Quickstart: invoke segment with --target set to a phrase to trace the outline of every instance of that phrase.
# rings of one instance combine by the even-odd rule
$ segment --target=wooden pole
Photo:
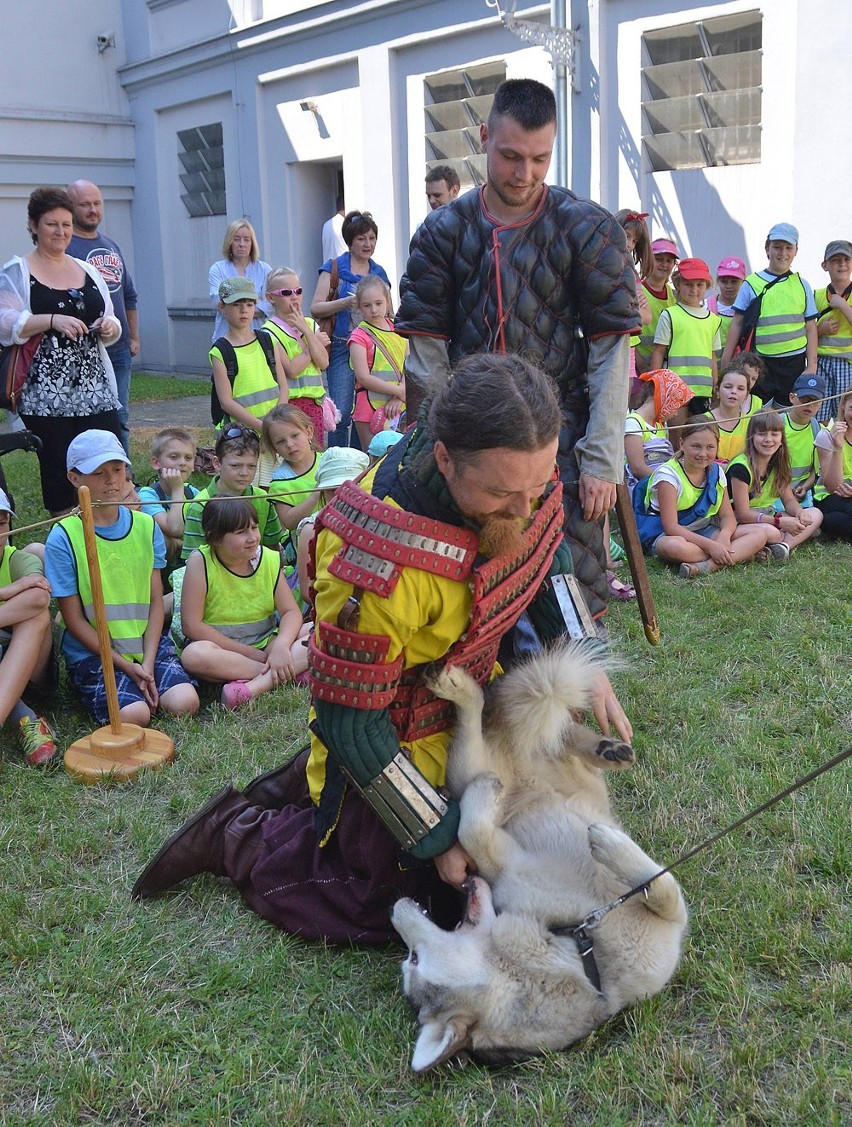
[[[97,539],[95,531],[89,488],[83,485],[77,490],[81,514],[95,621],[103,670],[111,732],[117,735],[121,733],[122,723],[120,718],[116,680],[112,656],[111,640],[106,612],[97,548]]]
[[[626,483],[622,482],[616,486],[616,503],[615,507],[626,555],[637,595],[637,601],[647,641],[652,645],[659,644],[661,633],[652,593],[646,564],[639,537],[629,491]]]

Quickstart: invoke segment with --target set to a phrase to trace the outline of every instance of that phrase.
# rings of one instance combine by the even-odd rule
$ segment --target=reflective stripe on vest
[[[837,334],[826,335],[818,337],[818,356],[839,356],[846,359],[852,360],[852,325],[840,311],[836,310],[820,319],[818,323],[829,321],[839,326]],[[829,307],[827,288],[823,288],[815,292],[816,308],[821,313]]]
[[[116,541],[96,535],[97,554],[102,583],[106,617],[113,650],[128,660],[141,661],[144,655],[144,633],[147,628],[150,609],[151,579],[154,566],[154,521],[148,514],[130,511],[131,523],[127,534]],[[68,537],[74,555],[79,595],[87,621],[96,629],[96,624],[82,522],[76,515],[64,518],[59,524]]]
[[[672,340],[669,346],[668,367],[676,372],[687,384],[696,396],[708,396],[712,394],[713,384],[711,361],[714,354],[714,340],[720,324],[720,316],[711,312],[704,319],[696,316],[680,305],[668,308],[672,326]]]
[[[278,403],[280,390],[259,341],[256,340],[247,345],[234,347],[238,364],[232,390],[234,400],[256,418],[262,418]]]
[[[649,308],[652,314],[650,323],[642,326],[639,335],[639,342],[636,347],[639,354],[650,360],[654,344],[654,338],[661,311],[676,304],[676,299],[673,288],[666,284],[666,297],[662,299],[653,294],[646,285],[642,282]]]
[[[278,617],[275,607],[275,590],[281,570],[280,555],[275,549],[263,547],[257,569],[249,576],[237,576],[221,563],[206,543],[199,548],[204,560],[207,584],[202,621],[234,641],[257,648],[262,648],[278,626]]]
[[[791,466],[792,479],[791,484],[795,487],[803,482],[811,473],[814,467],[814,441],[821,428],[817,420],[812,418],[805,426],[795,425],[786,412],[784,416],[785,435]]]
[[[794,274],[768,289],[761,305],[760,316],[755,333],[755,348],[758,353],[773,356],[789,355],[804,351],[807,345],[804,314],[806,305],[806,294],[798,274]],[[769,282],[758,275],[751,275],[747,280],[757,296],[767,289]]]
[[[319,400],[327,393],[323,373],[311,360],[300,375],[292,377],[287,376],[287,384],[291,398],[303,397]],[[287,328],[283,327],[273,320],[269,318],[263,326],[282,346],[289,359],[293,360],[304,354],[307,350],[302,339],[290,335]],[[316,331],[316,326],[313,320],[306,318],[307,324],[312,331]]]

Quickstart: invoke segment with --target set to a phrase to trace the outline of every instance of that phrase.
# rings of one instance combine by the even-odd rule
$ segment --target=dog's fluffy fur
[[[460,842],[476,862],[479,875],[469,880],[466,918],[454,932],[439,930],[410,898],[396,902],[391,921],[410,950],[403,966],[404,993],[417,1012],[421,1028],[411,1063],[416,1072],[428,1070],[461,1053],[496,1064],[521,1059],[546,1049],[561,1049],[590,1032],[625,1005],[660,991],[676,970],[687,925],[687,912],[678,883],[670,873],[651,882],[645,896],[637,895],[605,916],[592,933],[602,989],[599,993],[588,979],[574,938],[556,935],[549,929],[574,924],[656,874],[660,868],[618,827],[611,813],[603,771],[625,769],[634,763],[633,748],[617,739],[603,737],[575,721],[572,714],[587,707],[592,684],[605,663],[582,648],[567,644],[514,669],[491,686],[483,724],[484,694],[466,673],[449,667],[432,685],[437,694],[457,704],[458,720],[448,759],[448,783],[461,802]]]

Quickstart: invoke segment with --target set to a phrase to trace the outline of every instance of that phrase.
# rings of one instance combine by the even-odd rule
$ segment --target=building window
[[[484,183],[486,159],[480,148],[479,125],[486,121],[492,105],[494,92],[506,76],[505,63],[501,61],[436,74],[425,78],[425,131],[427,172],[437,165],[449,165],[458,172],[462,190]]]
[[[759,10],[696,21],[643,34],[642,105],[643,147],[652,171],[662,171],[760,163],[762,17]]]
[[[196,217],[226,214],[226,202],[222,123],[215,123],[178,132],[179,158],[182,169],[180,179],[183,190],[181,198],[190,216]]]

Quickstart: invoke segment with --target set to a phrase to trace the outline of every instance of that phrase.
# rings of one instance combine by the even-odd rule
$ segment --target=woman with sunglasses
[[[376,274],[390,287],[390,283],[384,269],[373,261],[378,232],[377,224],[369,212],[352,211],[345,216],[341,232],[349,250],[335,259],[329,259],[320,267],[319,278],[311,304],[311,313],[314,318],[335,317],[328,370],[328,393],[342,416],[337,427],[328,437],[328,446],[357,445],[357,436],[349,434],[355,393],[354,373],[349,363],[348,339],[358,320],[351,319],[355,306],[355,289],[359,281],[368,274]],[[337,297],[329,301],[329,294],[336,288]]]
[[[37,335],[42,335],[17,404],[24,425],[42,440],[39,456],[43,503],[52,516],[67,513],[76,503],[76,491],[66,477],[66,453],[71,440],[86,429],[110,430],[120,440],[119,403],[114,372],[105,347],[117,342],[122,332],[106,285],[96,267],[66,254],[73,232],[72,202],[64,190],[42,186],[32,192],[28,205],[28,227],[35,248],[29,256],[11,258],[0,272],[0,344],[20,344]]]

